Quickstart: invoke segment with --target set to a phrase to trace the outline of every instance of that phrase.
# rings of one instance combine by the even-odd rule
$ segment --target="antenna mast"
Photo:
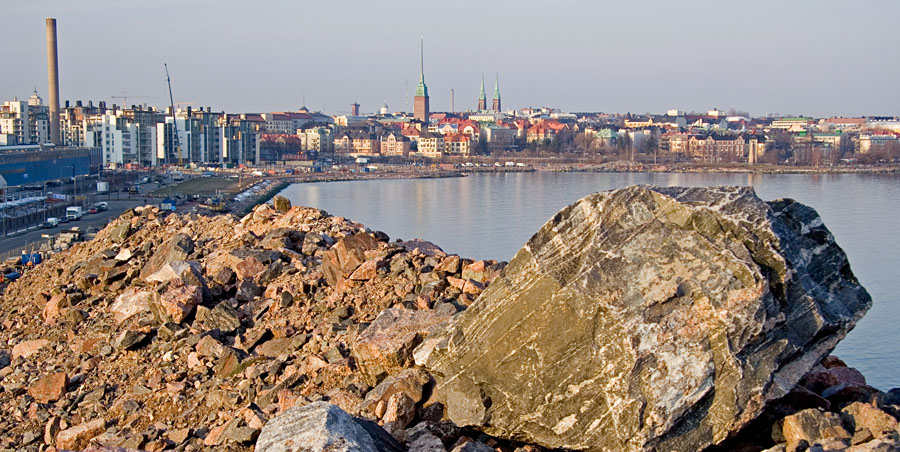
[[[177,120],[173,97],[172,92],[171,83],[166,62],[164,65],[166,72],[171,107],[173,118],[174,139],[176,151],[178,156],[178,165],[183,167],[179,140],[177,128]],[[166,154],[165,157],[166,164],[168,164],[168,154]]]

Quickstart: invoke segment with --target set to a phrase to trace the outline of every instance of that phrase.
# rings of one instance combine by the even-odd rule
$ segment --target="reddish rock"
[[[255,257],[251,256],[244,259],[235,266],[234,270],[239,280],[248,279],[253,279],[265,270],[267,268]]]
[[[857,384],[866,385],[866,380],[863,374],[854,368],[843,366],[833,366],[828,368],[822,367],[818,367],[809,373],[798,383],[814,392],[821,394],[825,389],[844,384]]]
[[[21,342],[13,347],[11,355],[13,360],[18,357],[28,358],[37,352],[49,343],[49,341],[42,339],[38,339],[34,340],[30,340]]]
[[[62,314],[62,311],[70,305],[65,294],[57,294],[50,299],[44,306],[42,313],[45,323],[51,324],[55,322],[58,317]]]
[[[834,413],[821,411],[820,409],[810,408],[784,418],[782,431],[788,450],[796,450],[797,445],[804,441],[811,444],[818,440],[833,439],[848,439],[852,436],[842,425],[840,416]]]
[[[441,261],[433,270],[443,272],[454,274],[460,271],[461,258],[457,255],[450,255],[441,260]]]
[[[487,278],[487,274],[485,271],[486,266],[485,261],[480,260],[465,266],[462,271],[461,276],[464,279],[469,279],[484,283]]]
[[[841,412],[842,417],[846,425],[850,428],[853,436],[852,441],[853,444],[859,444],[880,437],[884,434],[898,431],[898,422],[894,417],[872,405],[859,402],[854,402],[844,408]]]
[[[48,445],[53,446],[55,442],[56,437],[61,430],[61,420],[58,416],[54,416],[49,419],[45,425],[44,432],[44,443]]]
[[[205,440],[204,438],[203,444],[207,446],[216,446],[220,445],[223,441],[223,434],[228,427],[230,423],[226,423],[219,426],[212,428],[207,434]]]
[[[388,399],[385,412],[382,418],[385,430],[393,434],[406,428],[415,416],[415,402],[403,392],[398,392],[391,395]]]
[[[485,290],[485,286],[483,283],[471,279],[467,280],[462,290],[466,294],[478,295]]]
[[[366,384],[374,385],[387,375],[392,374],[411,366],[413,350],[427,334],[427,329],[448,319],[448,317],[441,316],[432,311],[412,310],[397,308],[391,308],[382,312],[359,337],[352,351]]]
[[[375,412],[376,408],[379,404],[386,404],[391,396],[397,393],[403,393],[415,403],[422,401],[424,387],[430,382],[430,376],[424,371],[418,368],[405,369],[397,374],[388,376],[373,389],[367,393],[361,407],[362,411],[367,412]]]
[[[89,444],[91,440],[105,431],[105,419],[99,418],[89,422],[83,423],[59,432],[56,438],[56,447],[61,449],[78,450],[85,449]]]
[[[362,233],[358,233],[354,235],[345,237],[340,240],[330,249],[323,254],[322,259],[322,267],[325,278],[329,285],[334,286],[341,280],[347,277],[361,265],[366,261],[365,255],[365,251],[378,248],[380,242],[375,238],[368,234]]]
[[[149,310],[150,300],[154,297],[154,293],[148,290],[144,290],[136,287],[133,287],[128,289],[116,298],[116,300],[109,309],[114,315],[117,322],[123,322],[133,316]]]
[[[65,394],[68,381],[66,374],[63,372],[58,372],[43,377],[31,384],[28,389],[28,393],[39,403],[49,403],[57,400]]]
[[[75,337],[69,341],[69,348],[76,354],[88,353],[94,349],[97,345],[103,341],[103,338],[98,336],[89,336],[87,337]]]
[[[349,277],[349,279],[358,281],[362,281],[374,279],[377,275],[377,271],[380,260],[369,260],[360,265]]]
[[[194,310],[203,300],[203,291],[202,287],[194,285],[185,285],[178,280],[169,284],[164,292],[158,297],[153,299],[150,303],[150,309],[161,322],[169,322],[180,323],[191,314]]]
[[[450,286],[451,286],[462,291],[466,283],[466,280],[459,278],[449,276],[446,278]]]

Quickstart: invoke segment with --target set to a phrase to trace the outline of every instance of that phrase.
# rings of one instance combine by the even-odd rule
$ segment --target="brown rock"
[[[47,422],[45,426],[44,433],[44,443],[48,445],[53,446],[55,442],[56,437],[61,430],[61,419],[57,416],[52,416]]]
[[[64,372],[58,372],[43,377],[33,383],[28,387],[28,392],[38,403],[49,403],[62,397],[65,393],[68,382],[68,378]]]
[[[203,291],[202,287],[194,285],[185,285],[178,281],[169,284],[163,293],[158,297],[153,298],[150,303],[150,309],[160,322],[172,322],[177,324],[183,322],[203,300]]]
[[[44,306],[42,313],[45,323],[51,324],[55,322],[65,308],[69,307],[69,303],[65,295],[66,294],[57,294],[50,299]]]
[[[249,256],[236,265],[234,270],[239,280],[255,278],[266,269],[266,266],[255,257],[253,256]]]
[[[393,434],[406,428],[415,416],[415,401],[402,392],[398,392],[391,395],[388,399],[385,412],[382,418],[385,430]]]
[[[433,270],[443,272],[454,274],[459,272],[460,268],[461,258],[457,255],[450,255],[441,260],[441,262]]]
[[[467,280],[462,290],[464,293],[468,294],[477,295],[484,291],[485,285],[482,283],[471,279]]]
[[[482,283],[486,282],[487,274],[485,270],[486,265],[484,260],[480,260],[465,266],[462,271],[461,276],[464,279],[468,279],[477,281]]]
[[[382,312],[359,337],[352,351],[366,384],[375,385],[387,375],[392,374],[411,366],[413,350],[427,334],[427,329],[448,319],[432,311],[410,310],[398,308],[391,308]]]
[[[451,287],[453,287],[462,291],[465,286],[466,282],[466,280],[459,278],[449,276],[448,275],[447,280]]]
[[[93,438],[103,433],[105,429],[105,419],[99,418],[89,422],[83,423],[59,432],[56,438],[56,446],[61,449],[78,450],[85,449]]]
[[[333,247],[323,254],[322,261],[322,270],[329,285],[334,286],[342,279],[347,277],[361,265],[366,261],[365,255],[365,251],[378,248],[380,242],[375,238],[370,235],[363,233],[359,233],[354,235],[345,237],[338,241]]]
[[[380,262],[379,260],[369,260],[360,265],[349,277],[352,280],[359,281],[370,280],[375,278],[377,274],[377,269]]]
[[[183,443],[191,436],[192,430],[189,428],[184,428],[180,429],[174,429],[167,432],[167,437],[172,441],[177,444]]]
[[[133,316],[149,310],[150,300],[154,297],[154,293],[148,290],[144,290],[136,287],[131,287],[117,297],[115,301],[110,308],[110,311],[114,313],[115,320],[121,323]]]
[[[827,389],[842,384],[866,384],[866,379],[857,369],[843,366],[829,368],[821,367],[816,368],[805,376],[799,384],[813,391],[820,394]]]
[[[898,431],[898,423],[896,419],[887,413],[869,404],[858,402],[853,402],[841,411],[842,417],[848,427],[852,429],[852,443],[855,445],[880,437],[884,434]]]
[[[386,404],[391,396],[397,393],[403,393],[415,403],[422,401],[424,388],[429,382],[431,378],[426,372],[418,368],[405,369],[397,374],[388,376],[373,389],[367,393],[361,407],[362,411],[367,412],[373,412],[380,402]],[[380,414],[375,417],[382,417]]]
[[[193,251],[194,247],[194,243],[190,236],[179,232],[167,240],[154,250],[153,255],[144,266],[141,272],[141,278],[145,278],[159,270],[168,263],[176,261],[181,261],[186,260]]]
[[[787,444],[787,450],[794,450],[801,441],[805,441],[811,444],[817,440],[834,439],[848,439],[852,436],[842,425],[840,416],[834,413],[823,411],[819,409],[811,408],[799,412],[784,418],[782,432]]]
[[[13,347],[12,352],[12,359],[19,357],[27,358],[38,352],[41,349],[49,343],[49,341],[42,339],[37,339],[35,340],[30,340],[21,342]]]
[[[291,208],[291,204],[290,200],[285,197],[280,195],[276,195],[273,199],[273,204],[276,211],[281,212],[288,212]]]

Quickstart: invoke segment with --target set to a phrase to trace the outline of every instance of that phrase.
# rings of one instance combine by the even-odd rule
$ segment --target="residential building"
[[[381,154],[385,156],[400,156],[407,157],[410,151],[410,139],[399,133],[392,132],[387,135],[382,137],[381,144]]]
[[[422,156],[432,158],[438,158],[444,155],[445,149],[445,141],[443,135],[425,132],[424,132],[418,137],[417,144],[417,153]]]
[[[445,153],[449,155],[462,156],[468,156],[472,154],[473,150],[473,139],[468,135],[460,133],[451,133],[453,134],[444,135],[444,145]]]
[[[804,117],[785,117],[772,121],[770,128],[781,129],[793,132],[797,132],[805,130],[814,123],[812,118]]]
[[[862,154],[879,151],[884,149],[898,142],[898,138],[895,134],[883,133],[876,134],[872,133],[868,133],[866,134],[860,134],[858,141],[858,151]]]

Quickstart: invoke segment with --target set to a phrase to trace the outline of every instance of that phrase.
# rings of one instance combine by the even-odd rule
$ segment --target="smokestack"
[[[49,112],[50,114],[50,141],[54,144],[61,145],[60,138],[59,95],[58,61],[57,50],[57,40],[56,19],[47,17],[46,22],[47,53],[48,69]]]

